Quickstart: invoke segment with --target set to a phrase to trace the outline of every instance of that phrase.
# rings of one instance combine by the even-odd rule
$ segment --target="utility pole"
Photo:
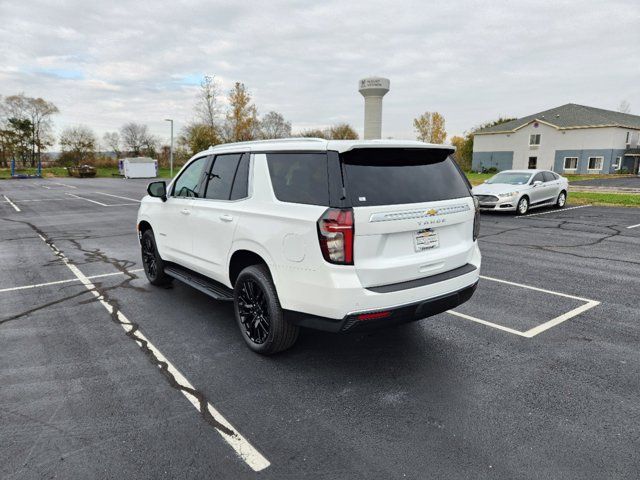
[[[170,152],[170,177],[173,178],[173,152],[174,148],[173,145],[174,139],[173,130],[174,124],[173,119],[166,119],[164,120],[170,122],[171,128]]]

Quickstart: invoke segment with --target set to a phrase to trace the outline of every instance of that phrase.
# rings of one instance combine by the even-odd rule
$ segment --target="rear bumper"
[[[362,314],[376,314],[370,310],[350,314],[341,319],[334,319],[306,314],[301,312],[285,311],[285,319],[298,326],[337,333],[357,332],[378,329],[415,321],[447,311],[469,300],[475,291],[478,283],[477,281],[471,285],[450,293],[433,298],[419,301],[408,304],[379,310],[390,313],[383,318],[363,320],[358,317]]]

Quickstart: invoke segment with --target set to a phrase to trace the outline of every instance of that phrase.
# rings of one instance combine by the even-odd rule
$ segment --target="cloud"
[[[362,131],[363,100],[357,92],[357,80],[370,74],[390,77],[392,89],[384,100],[384,136],[412,137],[412,119],[426,110],[444,113],[451,137],[499,115],[524,115],[569,102],[614,109],[624,97],[637,113],[640,105],[635,54],[630,47],[639,44],[637,7],[633,0],[572,2],[547,0],[430,2],[418,1],[395,2],[293,1],[248,2],[176,1],[47,2],[39,1],[0,3],[0,94],[24,93],[52,100],[62,110],[55,123],[59,131],[68,124],[86,123],[101,134],[131,120],[147,123],[155,134],[167,137],[166,117],[175,118],[178,127],[191,119],[200,77],[215,73],[226,92],[236,80],[247,84],[260,111],[278,110],[299,129],[346,121]]]

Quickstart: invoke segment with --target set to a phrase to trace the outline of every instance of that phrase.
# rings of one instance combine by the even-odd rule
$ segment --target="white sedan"
[[[554,172],[543,170],[506,170],[499,173],[472,189],[473,195],[477,199],[481,210],[502,211],[515,211],[521,215],[527,213],[530,208],[546,206],[564,207],[567,197],[569,184],[567,179]]]

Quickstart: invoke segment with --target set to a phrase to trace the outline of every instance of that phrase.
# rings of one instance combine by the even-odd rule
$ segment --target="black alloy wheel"
[[[142,262],[145,273],[150,283],[154,285],[165,285],[171,282],[172,278],[166,275],[164,271],[164,263],[158,253],[154,236],[152,230],[146,230],[143,235],[141,241]]]
[[[248,347],[255,352],[266,355],[273,354],[287,349],[294,345],[298,337],[299,327],[288,322],[285,318],[270,271],[266,264],[255,264],[244,268],[240,273],[234,283],[234,308],[236,320],[244,340]]]
[[[259,345],[264,343],[268,338],[271,326],[269,310],[264,292],[258,283],[253,278],[245,278],[238,286],[238,313],[246,335],[254,343]]]

